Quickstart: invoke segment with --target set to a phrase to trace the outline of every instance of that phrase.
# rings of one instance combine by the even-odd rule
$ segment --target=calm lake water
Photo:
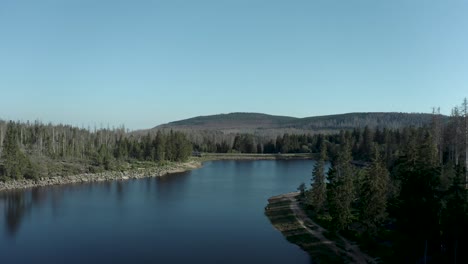
[[[194,171],[157,178],[99,183],[47,187],[30,190],[0,193],[0,263],[196,263],[311,263],[310,259],[306,253],[283,238],[280,232],[275,230],[263,212],[269,197],[287,192],[295,191],[302,181],[309,185],[314,161],[306,160],[289,161],[218,161],[205,163],[203,167]]]

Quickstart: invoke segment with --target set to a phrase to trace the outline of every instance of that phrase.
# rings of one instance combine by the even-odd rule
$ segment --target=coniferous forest
[[[468,261],[466,251],[468,247],[468,202],[467,197],[468,127],[467,102],[466,98],[461,107],[454,108],[450,117],[446,120],[435,110],[431,126],[417,128],[411,127],[400,130],[378,130],[348,131],[323,142],[320,157],[314,169],[311,187],[306,193],[305,203],[313,219],[337,233],[356,241],[373,256],[387,263],[464,263]],[[331,163],[330,169],[326,172],[325,163],[328,159]]]
[[[0,180],[15,179],[34,179],[51,176],[63,176],[82,173],[94,173],[106,170],[116,170],[128,168],[129,164],[146,161],[151,162],[184,161],[191,155],[192,145],[182,132],[156,133],[139,136],[127,133],[124,128],[92,130],[63,125],[46,125],[39,122],[30,123],[12,122],[0,122]]]

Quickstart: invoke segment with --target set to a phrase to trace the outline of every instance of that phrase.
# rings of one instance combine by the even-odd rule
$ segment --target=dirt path
[[[312,236],[317,239],[317,242],[310,244],[310,246],[319,245],[324,246],[328,248],[336,254],[340,256],[345,256],[354,263],[376,263],[376,261],[372,258],[360,250],[357,245],[338,235],[339,242],[342,242],[342,245],[338,246],[337,241],[331,240],[325,237],[324,233],[328,231],[310,219],[302,209],[297,201],[297,197],[300,193],[294,192],[270,198],[270,200],[277,200],[288,201],[290,202],[289,207],[293,213],[296,220],[303,229]]]

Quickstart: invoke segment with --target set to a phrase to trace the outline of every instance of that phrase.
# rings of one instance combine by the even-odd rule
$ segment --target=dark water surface
[[[0,263],[191,263],[311,263],[308,255],[299,248],[286,240],[272,226],[263,211],[268,197],[295,190],[301,182],[309,183],[314,162],[305,160],[289,161],[218,161],[205,163],[201,169],[160,178],[48,187],[22,191],[0,193]]]

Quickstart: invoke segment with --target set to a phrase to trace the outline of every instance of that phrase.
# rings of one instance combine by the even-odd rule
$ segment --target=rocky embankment
[[[57,185],[79,183],[98,182],[116,180],[120,180],[137,179],[149,177],[158,177],[174,173],[178,173],[194,169],[201,167],[201,163],[196,161],[192,161],[184,163],[172,163],[167,165],[148,168],[142,168],[126,171],[104,171],[106,172],[92,174],[88,173],[70,176],[62,177],[41,178],[37,180],[30,180],[24,179],[4,182],[0,182],[0,191],[7,190],[30,188],[53,185]]]

